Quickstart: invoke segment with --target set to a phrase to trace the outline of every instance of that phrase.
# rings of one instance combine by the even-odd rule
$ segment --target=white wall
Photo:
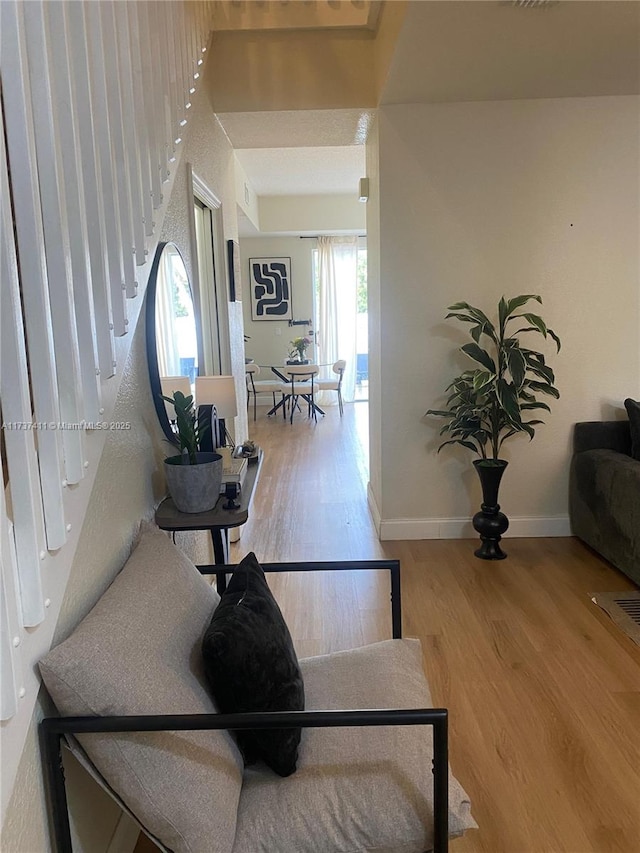
[[[257,364],[283,364],[290,348],[290,342],[293,338],[306,334],[310,326],[290,326],[286,320],[252,321],[251,314],[249,271],[249,259],[256,257],[289,257],[291,261],[291,288],[293,319],[313,319],[314,310],[313,299],[312,253],[317,241],[298,237],[243,238],[240,243],[242,282],[242,299],[245,333],[251,337],[246,343],[245,350],[248,357],[253,357]],[[270,374],[260,378],[273,378]],[[316,357],[314,352],[311,357]]]
[[[356,233],[363,234],[366,222],[365,205],[359,202],[355,191],[347,195],[264,196],[258,199],[260,230],[265,233],[292,232],[299,234],[325,234]]]
[[[247,175],[237,157],[238,156],[234,156],[234,176],[236,201],[239,208],[247,217],[254,227],[258,230],[260,229],[260,220],[258,198]]]
[[[100,463],[56,631],[56,642],[60,641],[89,610],[120,568],[129,550],[141,518],[152,517],[155,506],[166,493],[161,466],[167,449],[155,413],[148,382],[143,313],[135,331],[130,357],[124,372],[113,421],[131,421],[131,430],[110,432]],[[190,162],[223,203],[225,237],[236,238],[237,230],[232,150],[205,98],[197,96],[194,100],[185,142],[186,148],[178,171],[164,223],[162,239],[174,241],[182,251],[189,271],[192,267],[187,212],[191,201],[187,190],[186,163]],[[2,831],[1,847],[4,853],[32,853],[49,849],[47,820],[42,788],[41,761],[35,731],[46,697],[41,697],[41,705],[35,713],[31,733],[25,747]],[[106,850],[119,814],[100,791],[94,792],[84,776],[69,793],[72,815],[81,837],[77,849],[95,853]],[[197,562],[208,560],[208,536],[196,534],[185,541]]]
[[[371,127],[366,146],[366,173],[369,178],[369,199],[366,205],[367,235],[367,290],[368,294],[369,400],[369,451],[370,455],[368,497],[373,520],[379,530],[382,487],[382,415],[383,410],[381,374],[381,310],[380,255],[381,238],[380,231],[379,129],[379,123],[377,117]]]
[[[491,312],[502,294],[539,293],[545,301],[539,312],[562,338],[561,354],[545,344],[561,395],[531,444],[521,435],[504,444],[504,457],[510,460],[499,498],[516,534],[567,533],[567,483],[573,423],[582,420],[623,417],[622,399],[640,394],[639,179],[639,100],[635,97],[592,98],[383,107],[379,112],[380,210],[381,411],[371,413],[382,418],[381,484],[374,495],[381,512],[385,538],[457,536],[466,529],[451,519],[467,519],[479,508],[480,494],[469,452],[461,448],[436,455],[438,422],[425,423],[424,412],[441,401],[445,386],[466,362],[455,350],[468,339],[458,323],[443,320],[448,305],[463,299]]]

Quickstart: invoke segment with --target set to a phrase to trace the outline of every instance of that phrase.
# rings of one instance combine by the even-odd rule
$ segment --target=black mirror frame
[[[156,297],[158,269],[163,252],[167,245],[172,245],[184,263],[184,259],[176,244],[171,241],[165,241],[158,244],[150,272],[146,293],[146,307],[145,311],[146,331],[146,347],[149,378],[154,405],[160,425],[168,441],[173,445],[178,446],[175,434],[171,427],[164,402],[161,397],[162,393],[158,366],[156,334]],[[191,294],[194,311],[197,345],[197,352],[201,353],[200,319],[198,309],[191,285],[190,279],[188,276],[189,288]],[[189,274],[185,263],[185,269]]]

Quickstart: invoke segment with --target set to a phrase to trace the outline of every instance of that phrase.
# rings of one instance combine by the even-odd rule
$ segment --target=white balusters
[[[39,688],[36,663],[50,646],[107,432],[89,430],[92,423],[110,421],[130,340],[127,318],[137,319],[170,191],[191,95],[207,35],[211,3],[135,2],[104,0],[93,2],[0,0],[0,82],[4,104],[0,116],[0,398],[4,443],[0,476],[0,734],[3,759],[2,814],[6,808]]]
[[[120,92],[122,100],[122,125],[124,136],[124,148],[126,160],[126,171],[131,201],[133,236],[135,260],[138,266],[145,264],[145,251],[146,239],[144,223],[143,191],[140,162],[140,146],[135,111],[134,89],[131,83],[133,76],[132,59],[129,40],[129,26],[126,3],[106,4],[115,16],[115,25],[117,40],[119,73],[130,83],[121,87]]]
[[[67,424],[78,424],[84,415],[70,260],[70,240],[67,223],[61,148],[58,141],[52,102],[48,57],[48,47],[45,37],[45,21],[40,0],[23,5],[28,54],[28,61],[32,83],[31,90],[47,272],[47,278],[50,294],[49,300],[55,352],[56,374],[59,399],[60,420]],[[63,429],[61,433],[64,455],[64,469],[67,482],[77,484],[84,475],[83,435],[79,429]]]
[[[119,81],[119,69],[113,4],[109,2],[99,2],[91,4],[97,11],[102,31],[101,39],[105,45],[110,45],[110,49],[104,49],[104,70],[109,123],[109,139],[110,158],[114,176],[114,190],[117,201],[117,208],[120,230],[120,249],[126,296],[130,298],[136,296],[135,262],[133,244],[133,221],[128,164],[125,152],[124,129],[122,109],[122,100]]]
[[[154,73],[147,3],[136,3],[133,8],[133,15],[137,20],[137,29],[139,41],[139,52],[141,60],[145,122],[147,127],[150,158],[151,183],[153,204],[154,210],[160,207],[163,199],[161,165],[165,143],[160,134],[156,90],[154,86]]]
[[[101,201],[101,182],[94,141],[96,134],[89,81],[89,73],[87,53],[87,36],[80,4],[64,3],[55,5],[64,13],[67,32],[67,48],[70,57],[71,75],[70,79],[77,108],[78,128],[87,228],[87,232],[99,366],[103,381],[115,374],[115,357],[106,247],[106,232],[104,222],[104,211]]]
[[[12,527],[6,516],[4,491],[0,488],[0,720],[9,720],[15,713],[17,708],[18,678],[21,671],[20,638],[21,625],[18,618],[18,601],[16,585],[16,569]]]
[[[61,3],[45,3],[43,8],[48,34],[49,60],[51,72],[53,96],[56,104],[57,126],[60,152],[63,164],[64,193],[69,234],[73,236],[69,244],[78,345],[81,355],[80,366],[85,419],[92,422],[99,420],[102,405],[98,370],[97,337],[103,337],[109,365],[113,362],[110,333],[106,315],[104,329],[97,329],[94,310],[82,167],[78,128],[78,109],[72,88],[64,7]]]
[[[94,123],[94,143],[100,171],[99,192],[104,214],[105,242],[108,264],[108,276],[111,299],[111,311],[114,335],[119,336],[126,334],[125,280],[124,273],[120,216],[112,155],[112,143],[105,69],[105,53],[100,16],[100,3],[69,4],[70,14],[80,16],[84,13],[88,51],[91,100]],[[130,256],[127,260],[132,263]]]
[[[61,432],[55,428],[60,419],[50,302],[49,298],[39,186],[31,105],[30,86],[23,21],[23,4],[10,1],[0,4],[2,48],[2,76],[8,155],[11,166],[12,195],[15,202],[14,213],[18,252],[20,259],[22,293],[25,309],[24,319],[28,340],[29,374],[33,403],[33,414],[37,422],[53,426],[38,431],[38,456],[48,548],[53,549],[61,547],[66,539],[61,483],[63,476]]]
[[[130,41],[129,50],[132,67],[132,89],[135,123],[137,133],[141,183],[145,233],[148,238],[153,234],[154,226],[152,178],[152,157],[154,153],[152,144],[149,139],[146,117],[145,94],[145,78],[143,70],[138,17],[135,3],[122,3],[117,5],[122,13],[126,13]],[[158,193],[159,189],[159,176],[158,178]]]
[[[44,615],[39,570],[39,552],[44,544],[44,528],[33,422],[18,275],[18,268],[14,237],[6,152],[4,142],[4,129],[0,112],[0,381],[0,393],[7,468],[9,477],[11,505],[20,575],[21,603],[21,623],[26,626],[36,626]],[[8,534],[8,521],[4,511],[5,503],[3,482],[2,503],[3,571],[8,571],[10,566],[3,538]]]

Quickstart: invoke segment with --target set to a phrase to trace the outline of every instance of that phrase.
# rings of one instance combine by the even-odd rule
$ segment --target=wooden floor
[[[589,598],[590,592],[634,589],[633,584],[575,539],[507,539],[508,560],[490,564],[473,557],[473,540],[378,542],[366,506],[367,459],[366,438],[367,405],[346,405],[343,419],[333,407],[317,424],[299,417],[292,426],[259,413],[257,423],[250,422],[251,436],[265,450],[265,460],[249,521],[233,551],[234,561],[253,549],[260,560],[360,559],[371,557],[396,557],[401,560],[404,635],[421,638],[434,705],[449,707],[451,766],[470,796],[480,829],[452,842],[451,853],[640,853],[640,651]],[[301,657],[390,637],[387,579],[371,572],[352,576],[278,576],[271,581]]]

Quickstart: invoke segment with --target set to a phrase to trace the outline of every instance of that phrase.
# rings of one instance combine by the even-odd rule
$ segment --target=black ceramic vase
[[[508,529],[509,521],[505,514],[501,512],[498,502],[498,494],[500,482],[505,469],[508,464],[507,460],[477,460],[473,463],[479,476],[482,488],[483,498],[480,511],[473,516],[473,527],[480,535],[482,545],[474,552],[477,557],[487,560],[495,560],[504,559],[507,555],[501,548],[499,543],[502,535]]]

